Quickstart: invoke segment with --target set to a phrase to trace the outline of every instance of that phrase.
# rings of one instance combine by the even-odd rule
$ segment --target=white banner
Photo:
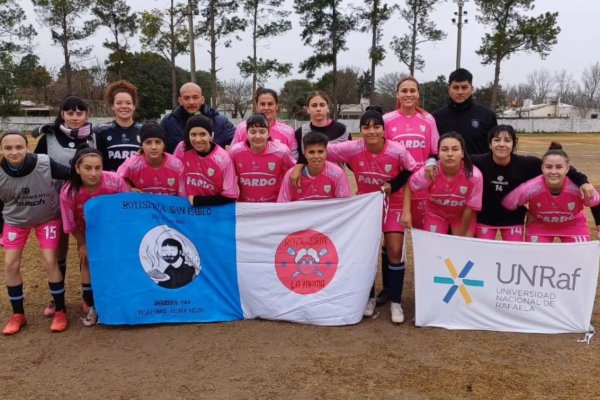
[[[383,203],[383,193],[374,193],[346,199],[336,199],[320,201],[302,201],[282,204],[238,203],[236,220],[238,280],[244,318],[259,318],[290,321],[320,325],[342,325],[360,322],[376,271],[381,240],[381,219]]]
[[[449,329],[465,329],[539,333],[585,332],[589,330],[596,291],[599,266],[600,246],[598,241],[567,244],[548,244],[520,243],[474,239],[432,233],[412,229],[412,239],[414,252],[415,278],[416,325],[441,327]]]

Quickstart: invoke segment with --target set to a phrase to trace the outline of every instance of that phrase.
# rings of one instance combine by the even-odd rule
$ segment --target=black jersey
[[[345,125],[336,121],[334,121],[327,126],[321,127],[316,126],[311,123],[305,124],[303,125],[295,131],[295,139],[297,143],[298,150],[298,158],[297,162],[303,164],[307,164],[307,161],[304,155],[302,139],[305,134],[311,131],[314,132],[318,132],[324,134],[328,138],[330,142],[338,142],[352,139],[351,134]]]
[[[513,211],[506,210],[501,204],[503,198],[519,185],[541,174],[542,161],[539,157],[513,154],[508,165],[504,166],[494,163],[492,153],[471,156],[473,163],[481,172],[483,177],[482,209],[477,213],[477,222],[492,226],[510,226],[523,224],[527,210],[523,205]],[[567,176],[579,186],[587,182],[587,177],[572,167]]]
[[[143,124],[137,122],[128,127],[122,127],[114,121],[109,123],[98,126],[94,129],[94,138],[97,149],[101,152],[103,159],[103,168],[107,171],[116,171],[121,164],[128,158],[137,154],[141,146],[139,131]]]
[[[474,103],[471,97],[463,103],[458,104],[451,101],[448,105],[436,110],[432,114],[435,119],[437,128],[440,135],[454,131],[459,133],[465,139],[467,153],[471,155],[488,153],[489,149],[487,135],[490,129],[498,125],[495,114],[487,107]]]

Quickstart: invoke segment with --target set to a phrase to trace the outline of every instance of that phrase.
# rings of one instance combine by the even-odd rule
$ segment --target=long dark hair
[[[442,141],[446,139],[452,138],[458,140],[460,144],[464,155],[463,162],[466,177],[471,177],[473,174],[473,164],[471,159],[469,155],[466,150],[466,145],[463,137],[459,133],[452,131],[453,132],[448,132],[444,134],[439,138],[438,147],[438,154],[441,147]]]
[[[86,143],[81,143],[77,148],[77,150],[73,158],[70,163],[70,177],[69,181],[71,185],[69,189],[69,193],[72,197],[79,191],[83,184],[81,177],[77,172],[77,167],[84,157],[92,155],[97,156],[102,160],[102,154],[96,149],[91,147]]]
[[[64,124],[64,120],[62,117],[62,111],[84,111],[89,114],[90,112],[90,107],[87,102],[78,96],[74,95],[70,95],[65,98],[60,106],[59,113],[55,120],[54,125],[55,132],[58,132],[60,125]]]

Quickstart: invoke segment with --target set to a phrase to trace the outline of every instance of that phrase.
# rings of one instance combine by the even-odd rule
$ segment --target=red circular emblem
[[[279,245],[275,255],[275,266],[278,277],[284,286],[298,294],[313,294],[325,288],[332,280],[336,272],[339,260],[335,246],[329,237],[319,232],[312,230],[303,230],[291,234],[285,237]]]

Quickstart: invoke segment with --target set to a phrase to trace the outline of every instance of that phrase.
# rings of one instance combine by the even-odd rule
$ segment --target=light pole
[[[457,44],[456,65],[456,69],[460,68],[461,53],[462,31],[463,24],[467,24],[468,20],[466,18],[463,23],[463,15],[467,15],[467,11],[463,11],[464,2],[465,3],[470,0],[454,0],[455,3],[458,3],[458,12],[453,13],[458,17],[452,19],[452,22],[457,24]]]
[[[193,20],[193,15],[198,15],[199,11],[197,5],[197,0],[188,0],[186,14],[188,18],[189,30],[190,61],[191,82],[196,83],[196,76],[195,53],[194,35]]]

